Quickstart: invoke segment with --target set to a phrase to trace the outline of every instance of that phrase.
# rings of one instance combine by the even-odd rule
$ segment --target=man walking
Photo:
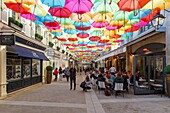
[[[72,66],[70,69],[70,90],[72,90],[72,81],[74,84],[74,90],[76,90],[76,71],[75,67],[73,68]]]
[[[114,64],[109,70],[112,75],[114,75],[116,71],[116,67],[115,69]]]

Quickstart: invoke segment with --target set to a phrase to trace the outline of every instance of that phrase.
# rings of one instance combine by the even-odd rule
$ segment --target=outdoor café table
[[[158,88],[162,88],[164,86],[161,84],[153,84],[155,83],[151,84],[151,86]]]

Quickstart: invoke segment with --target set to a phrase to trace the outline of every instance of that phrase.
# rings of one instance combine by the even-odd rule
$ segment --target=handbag
[[[81,88],[85,88],[86,84],[86,82],[84,80],[80,85]]]

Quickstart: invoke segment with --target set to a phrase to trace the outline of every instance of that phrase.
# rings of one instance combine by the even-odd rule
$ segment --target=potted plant
[[[58,37],[56,36],[54,36],[53,39],[58,39]]]
[[[15,20],[14,18],[10,17],[9,18],[9,25],[14,28],[20,31],[22,30],[23,26],[23,24]]]
[[[49,46],[52,47],[55,45],[50,41],[49,42]]]
[[[164,68],[164,72],[166,75],[166,87],[169,98],[170,96],[170,65],[168,65]]]
[[[60,49],[60,47],[58,45],[57,48],[58,52]]]
[[[35,39],[39,41],[42,41],[43,37],[44,36],[42,36],[37,33],[35,33]]]
[[[66,55],[68,55],[68,52],[66,52]]]
[[[49,65],[49,66],[46,67],[47,73],[47,84],[50,84],[52,80],[52,73],[53,67]]]
[[[65,50],[62,50],[63,55],[65,52]]]

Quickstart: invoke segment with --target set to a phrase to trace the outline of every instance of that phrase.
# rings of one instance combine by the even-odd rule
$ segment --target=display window
[[[24,78],[27,78],[31,77],[31,59],[23,59],[23,72]]]
[[[35,76],[40,76],[40,68],[41,70],[40,66],[41,68],[40,61],[41,60],[36,59],[32,59],[32,74],[33,78]]]

